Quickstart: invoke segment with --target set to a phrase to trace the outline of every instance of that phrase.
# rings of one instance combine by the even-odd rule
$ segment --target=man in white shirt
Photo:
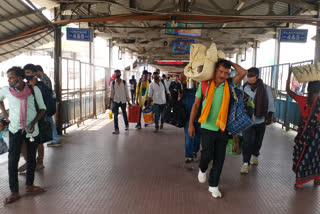
[[[155,115],[155,133],[159,133],[159,120],[161,116],[161,122],[160,129],[163,129],[164,119],[164,111],[166,103],[166,95],[170,96],[169,90],[165,85],[164,81],[160,81],[160,77],[158,72],[154,72],[153,74],[154,78],[154,81],[150,84],[148,94],[148,103],[147,107],[149,107],[151,103],[152,98],[153,100],[153,104],[152,109]]]
[[[110,108],[112,102],[112,111],[114,115],[114,126],[115,132],[114,130],[113,134],[119,134],[118,118],[119,108],[120,106],[123,116],[124,122],[126,127],[125,128],[126,132],[129,128],[129,126],[128,119],[126,109],[126,104],[128,101],[128,105],[131,106],[130,101],[127,84],[126,84],[125,80],[121,80],[121,71],[119,70],[115,70],[114,72],[116,76],[116,78],[111,84],[110,88],[111,88],[109,108]]]

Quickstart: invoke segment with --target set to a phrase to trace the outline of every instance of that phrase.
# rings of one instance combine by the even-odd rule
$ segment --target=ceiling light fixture
[[[244,0],[238,0],[237,5],[233,8],[238,11],[244,6],[245,2]]]

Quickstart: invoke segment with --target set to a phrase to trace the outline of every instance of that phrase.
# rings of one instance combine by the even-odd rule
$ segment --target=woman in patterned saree
[[[290,82],[291,72],[289,72],[286,88],[288,95],[292,98],[296,100],[300,107],[301,113],[301,120],[295,142],[293,156],[293,170],[296,175],[296,180],[295,189],[302,189],[303,184],[313,180],[315,185],[320,185],[320,113],[320,94],[319,96],[320,88],[320,81],[309,82],[307,91],[309,92],[307,97],[297,95],[292,91],[290,89]]]

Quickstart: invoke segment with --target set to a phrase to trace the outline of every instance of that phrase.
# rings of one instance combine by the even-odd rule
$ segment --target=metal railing
[[[259,68],[260,72],[260,76],[263,80],[265,84],[269,85],[272,89],[274,93],[275,97],[275,107],[276,111],[274,114],[276,121],[286,128],[286,130],[292,129],[296,130],[299,124],[301,116],[299,105],[287,95],[286,90],[286,83],[288,76],[289,70],[293,67],[302,65],[307,64],[312,64],[314,60],[304,61],[300,62],[275,65],[262,67]],[[299,88],[302,95],[306,95],[306,84],[300,84],[302,87]],[[295,79],[292,77],[291,82]]]
[[[105,67],[95,65],[68,58],[63,58],[62,61],[62,122],[64,130],[72,125],[76,124],[80,125],[80,123],[87,119],[94,117],[105,112],[106,108],[105,99],[106,101],[106,77],[109,76],[110,69]]]

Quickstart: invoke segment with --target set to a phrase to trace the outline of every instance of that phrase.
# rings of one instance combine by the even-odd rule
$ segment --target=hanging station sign
[[[92,41],[92,33],[91,29],[74,28],[67,28],[67,40],[85,41]]]
[[[190,53],[191,45],[195,43],[195,40],[175,40],[173,41],[172,42],[172,52],[176,54],[185,54]]]
[[[307,41],[308,31],[307,29],[281,29],[280,36],[280,41],[283,42],[290,42],[305,43]]]

